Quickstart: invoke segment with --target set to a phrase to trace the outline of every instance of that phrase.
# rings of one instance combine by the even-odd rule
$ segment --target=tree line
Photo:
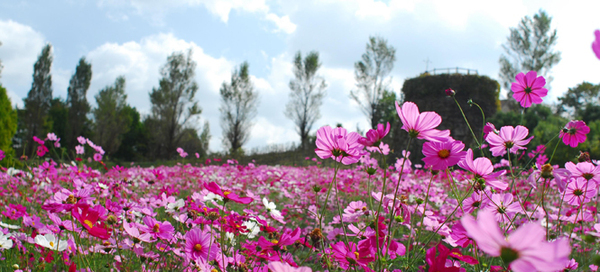
[[[103,147],[109,158],[126,161],[169,159],[177,157],[176,149],[180,147],[187,151],[198,153],[198,157],[206,157],[209,151],[210,127],[207,121],[201,127],[199,122],[202,111],[196,98],[200,88],[195,80],[196,63],[192,58],[193,51],[171,53],[161,68],[159,84],[150,91],[151,110],[147,116],[142,116],[138,110],[127,103],[126,80],[124,76],[117,77],[114,83],[103,88],[95,95],[96,107],[92,109],[86,97],[92,77],[92,64],[82,56],[70,80],[66,100],[53,96],[51,68],[53,59],[52,47],[49,43],[42,50],[34,66],[32,85],[27,97],[23,99],[24,107],[13,109],[3,88],[0,94],[0,103],[6,110],[1,111],[0,120],[4,123],[1,128],[0,149],[16,156],[34,156],[36,147],[32,142],[33,135],[43,139],[48,132],[54,132],[60,139],[61,147],[71,156],[78,143],[78,136],[83,136]],[[349,97],[357,103],[372,128],[389,121],[393,128],[397,120],[394,103],[403,101],[390,86],[392,72],[396,58],[396,49],[381,37],[369,37],[363,55],[354,65],[355,88],[349,91]],[[508,88],[518,72],[533,70],[542,75],[547,75],[551,68],[560,61],[560,52],[554,51],[558,33],[550,27],[551,19],[542,9],[533,18],[527,16],[522,19],[518,27],[512,28],[499,61],[501,84]],[[305,55],[298,51],[293,58],[293,77],[289,83],[289,98],[283,114],[294,123],[300,141],[299,150],[310,151],[314,144],[313,125],[321,117],[320,111],[328,84],[318,72],[322,65],[318,52],[312,51]],[[244,154],[243,147],[251,137],[250,132],[256,115],[260,97],[250,78],[249,63],[243,62],[232,71],[231,80],[223,82],[220,89],[221,105],[219,109],[221,114],[220,123],[223,133],[222,143],[229,155],[240,156]],[[595,116],[595,104],[584,107],[576,103],[571,91],[559,99],[556,113]],[[577,95],[590,96],[596,95],[591,91],[580,91]],[[594,89],[584,84],[575,89]],[[508,102],[513,100],[509,93]]]

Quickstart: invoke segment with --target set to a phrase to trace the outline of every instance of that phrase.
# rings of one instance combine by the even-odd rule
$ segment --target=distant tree
[[[583,111],[584,111],[589,107],[593,105],[600,105],[600,84],[596,85],[588,82],[583,82],[574,87],[569,89],[563,96],[558,98],[559,104],[557,110],[559,114],[564,112],[568,113],[571,117],[580,117]]]
[[[51,102],[51,106],[48,115],[49,130],[57,135],[57,137],[61,139],[61,144],[62,146],[65,142],[68,124],[68,109],[67,105],[65,101],[58,98],[54,98]]]
[[[76,71],[71,78],[67,92],[68,120],[67,133],[65,141],[67,147],[70,149],[74,148],[78,143],[76,139],[81,136],[84,130],[90,130],[90,123],[86,115],[90,112],[90,106],[86,97],[92,78],[92,67],[90,63],[85,60],[83,56],[76,67]]]
[[[398,100],[395,93],[392,91],[384,90],[381,98],[374,112],[374,118],[377,124],[383,124],[385,125],[388,121],[392,126],[398,118],[398,114],[397,114],[395,106],[395,102]]]
[[[362,60],[355,63],[355,76],[357,89],[351,91],[350,96],[353,100],[357,102],[368,119],[372,128],[376,128],[378,120],[377,114],[377,110],[382,99],[384,92],[388,90],[391,78],[385,77],[390,73],[393,68],[395,60],[395,54],[396,50],[391,46],[388,45],[386,40],[380,37],[370,37],[366,47],[366,51],[362,56]]]
[[[190,50],[185,54],[180,52],[174,53],[168,57],[167,62],[161,69],[161,77],[158,88],[154,88],[150,94],[150,98],[152,105],[151,113],[148,123],[153,125],[151,129],[153,139],[156,144],[153,148],[155,148],[155,156],[162,158],[168,158],[172,157],[183,136],[183,131],[187,126],[189,121],[200,114],[201,110],[195,98],[198,86],[194,78],[196,64],[192,59],[192,51]]]
[[[202,131],[200,135],[200,148],[198,152],[201,158],[202,158],[206,157],[209,153],[209,144],[211,136],[210,133],[210,127],[208,121],[205,121]]]
[[[0,150],[4,151],[7,156],[13,156],[14,152],[12,148],[12,140],[17,130],[17,112],[13,108],[10,99],[7,94],[7,90],[0,84]]]
[[[301,146],[304,149],[308,148],[309,134],[315,121],[321,117],[320,112],[320,108],[323,98],[326,94],[325,90],[327,85],[324,79],[316,74],[321,65],[318,52],[312,51],[303,59],[300,51],[295,55],[294,62],[294,72],[295,78],[290,81],[289,86],[291,91],[289,95],[289,100],[285,112],[286,117],[292,120],[296,126],[296,130],[300,136]]]
[[[220,91],[222,104],[220,108],[221,114],[221,124],[223,131],[223,143],[229,149],[232,154],[238,153],[249,138],[252,121],[257,114],[258,98],[258,94],[254,89],[253,85],[250,79],[248,62],[244,62],[233,72],[230,83],[223,83]]]
[[[548,83],[553,79],[547,75],[551,68],[561,60],[561,53],[553,50],[557,42],[557,34],[556,29],[552,30],[550,26],[552,19],[545,11],[541,10],[532,18],[527,16],[523,18],[517,28],[510,28],[510,34],[507,39],[507,43],[503,45],[505,54],[502,54],[499,60],[500,66],[500,80],[504,87],[509,90],[509,96],[512,100],[511,82],[515,82],[515,76],[521,72],[526,73],[530,71],[535,71],[540,75],[544,76]]]
[[[125,108],[127,107],[127,96],[125,89],[126,80],[123,76],[119,76],[111,86],[107,86],[98,93],[95,97],[97,105],[93,112],[95,122],[94,133],[94,142],[102,147],[111,157],[119,148],[124,134],[128,132],[131,121]]]
[[[24,110],[22,115],[23,121],[22,123],[24,132],[24,139],[21,139],[21,144],[26,145],[25,153],[29,156],[33,154],[34,145],[32,143],[33,136],[44,138],[47,127],[47,116],[51,105],[52,97],[52,83],[51,68],[53,59],[52,52],[52,46],[49,44],[43,47],[42,51],[34,65],[34,69],[32,86],[27,96],[24,100]]]
[[[143,121],[141,121],[140,114],[135,107],[131,107],[127,105],[122,109],[129,121],[128,131],[122,135],[121,143],[118,149],[112,157],[117,160],[132,161],[137,161],[146,159],[145,155],[146,155],[148,151],[149,133]]]

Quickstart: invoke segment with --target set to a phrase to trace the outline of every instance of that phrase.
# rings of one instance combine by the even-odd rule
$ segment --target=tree
[[[286,106],[285,115],[295,123],[297,132],[300,136],[301,146],[304,149],[308,148],[309,134],[315,121],[320,118],[320,108],[323,98],[326,94],[325,90],[327,85],[324,79],[316,74],[321,65],[318,52],[312,51],[303,59],[300,51],[295,55],[294,62],[294,71],[295,79],[290,80],[289,86],[291,91],[289,95],[289,101]]]
[[[58,138],[60,138],[63,143],[66,138],[68,123],[68,108],[65,101],[58,98],[51,99],[52,100],[50,109],[48,113],[48,119],[49,131],[50,131],[56,134]]]
[[[559,102],[558,108],[557,110],[559,114],[565,112],[574,117],[580,117],[582,113],[589,107],[593,105],[599,105],[600,99],[599,95],[600,93],[600,84],[596,85],[588,82],[582,82],[573,88],[569,88],[567,92],[563,96],[558,98]]]
[[[552,78],[547,76],[550,69],[561,60],[561,56],[560,52],[554,50],[557,40],[557,34],[556,30],[551,30],[550,26],[552,18],[548,16],[545,11],[541,10],[532,18],[527,16],[523,18],[517,28],[510,28],[510,34],[505,45],[503,45],[506,54],[502,54],[499,60],[501,66],[499,75],[501,82],[505,88],[509,90],[509,97],[513,97],[510,89],[511,83],[515,81],[515,77],[518,73],[522,72],[526,73],[530,71],[534,71],[543,76],[550,82]]]
[[[150,98],[152,105],[149,123],[153,124],[152,132],[156,146],[154,146],[156,155],[161,158],[169,158],[173,156],[180,141],[183,135],[183,131],[190,120],[200,114],[201,110],[195,98],[198,86],[194,78],[196,63],[192,59],[192,51],[190,50],[185,54],[180,52],[171,54],[167,60],[167,64],[161,68],[161,77],[158,88],[154,88],[150,94]]]
[[[254,89],[253,85],[250,79],[248,62],[243,62],[238,69],[234,70],[229,84],[224,82],[220,90],[222,104],[220,108],[221,114],[221,124],[223,131],[223,143],[229,149],[232,154],[237,154],[249,138],[252,121],[257,114],[258,98],[258,94]]]
[[[126,101],[127,97],[125,90],[126,79],[120,75],[112,86],[108,86],[103,89],[95,96],[97,107],[93,111],[95,121],[94,136],[94,142],[102,147],[110,155],[114,154],[119,148],[124,134],[128,132],[131,121],[128,114],[125,109],[128,105]]]
[[[28,142],[32,142],[33,135],[43,138],[42,136],[45,132],[47,117],[51,105],[52,97],[52,83],[51,68],[53,59],[52,52],[52,46],[48,44],[43,47],[42,51],[34,65],[34,69],[32,86],[27,96],[24,100],[23,122],[22,123],[24,131],[24,139],[21,139],[21,145],[24,145]],[[34,144],[28,144],[25,153],[32,156]]]
[[[393,68],[395,59],[395,50],[392,46],[388,46],[387,41],[380,37],[370,37],[369,42],[366,47],[366,51],[362,56],[362,60],[355,63],[355,76],[357,89],[351,91],[350,96],[353,100],[357,102],[368,119],[372,128],[377,128],[377,116],[376,112],[382,98],[384,92],[388,90],[390,78],[386,78]]]
[[[71,78],[68,89],[67,101],[68,111],[68,122],[66,140],[66,145],[70,150],[78,144],[77,137],[82,136],[82,131],[91,129],[87,115],[90,111],[90,106],[86,97],[92,78],[92,67],[90,63],[86,62],[85,57],[82,57],[77,65],[75,74]]]
[[[11,101],[7,94],[7,90],[0,84],[0,150],[4,151],[8,157],[8,154],[12,156],[14,152],[12,148],[12,140],[17,130],[17,112],[12,107]]]
[[[127,104],[123,109],[123,111],[129,121],[128,131],[122,135],[121,143],[117,151],[114,153],[113,158],[128,161],[143,160],[148,151],[149,134],[144,122],[141,122],[140,114],[135,107],[131,107]]]

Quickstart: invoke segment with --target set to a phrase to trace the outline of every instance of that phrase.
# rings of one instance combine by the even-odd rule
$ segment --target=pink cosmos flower
[[[340,266],[345,270],[349,269],[350,266],[357,265],[364,269],[366,271],[373,271],[367,265],[375,259],[375,258],[371,256],[371,252],[367,249],[361,249],[353,242],[349,242],[349,245],[347,247],[341,240],[335,244],[331,245],[331,251],[333,254],[333,258],[337,260]]]
[[[85,140],[87,139],[82,136],[78,136],[80,137],[77,137],[77,141],[82,145],[86,144],[87,141]]]
[[[5,159],[5,152],[2,150],[0,150],[0,159],[1,161],[4,157]]]
[[[592,49],[598,59],[600,59],[600,30],[596,30],[594,33],[595,35],[595,39],[593,43],[592,44]]]
[[[275,272],[312,272],[312,269],[308,267],[296,267],[298,268],[288,265],[290,264],[280,262],[278,261],[274,261],[276,262],[272,262],[268,263],[268,267],[270,271]]]
[[[505,126],[500,129],[499,134],[489,133],[485,140],[491,145],[490,150],[493,156],[502,156],[506,154],[508,148],[512,154],[517,154],[518,150],[527,148],[523,146],[528,144],[533,138],[533,136],[526,138],[529,132],[527,128],[520,125],[514,128],[511,126]]]
[[[408,132],[410,137],[432,141],[447,141],[450,137],[450,131],[446,130],[442,131],[434,129],[441,124],[442,119],[436,112],[427,112],[419,113],[419,110],[416,104],[412,102],[404,102],[401,108],[396,101],[395,105],[398,114],[403,124],[402,128]]]
[[[568,183],[565,194],[565,200],[569,204],[576,206],[579,206],[580,204],[589,202],[596,194],[597,192],[595,184],[590,184],[589,181],[583,178],[577,178]]]
[[[217,254],[217,249],[216,242],[212,240],[212,235],[201,230],[197,228],[194,228],[187,232],[185,236],[186,241],[185,248],[185,254],[188,259],[196,261],[200,260],[201,261],[206,262],[214,260]]]
[[[490,201],[485,210],[490,211],[495,217],[498,222],[509,223],[514,217],[516,213],[522,213],[522,208],[518,202],[513,202],[514,197],[510,192],[505,194],[493,194]]]
[[[460,250],[455,248],[451,250],[446,247],[440,242],[436,247],[432,247],[426,251],[426,261],[430,266],[428,272],[457,272],[465,270],[461,266],[460,262],[453,260],[454,259],[460,260],[466,262],[470,264],[478,264],[479,262],[474,258],[470,256],[463,255]],[[436,251],[440,253],[436,257]]]
[[[95,153],[93,156],[94,161],[98,161],[97,162],[102,160],[102,154],[99,153]]]
[[[111,235],[109,231],[106,227],[103,222],[99,221],[100,215],[98,211],[93,208],[91,208],[87,205],[83,204],[84,205],[78,204],[71,211],[72,216],[77,219],[88,232],[92,236],[97,237],[103,240],[107,240]]]
[[[491,132],[498,134],[498,132],[494,125],[492,123],[488,122],[487,122],[483,129],[484,137],[485,138],[487,138],[488,134]]]
[[[453,140],[455,141],[439,142],[428,142],[424,143],[422,152],[426,156],[423,159],[427,166],[432,166],[432,170],[443,170],[451,166],[455,165],[464,158],[466,152],[463,150],[465,146],[461,141]]]
[[[352,164],[358,162],[362,154],[363,147],[357,140],[362,137],[358,133],[354,132],[347,133],[346,129],[340,127],[333,129],[327,125],[318,129],[316,136],[316,146],[315,153],[322,159],[333,157],[333,159],[346,165]]]
[[[212,182],[206,185],[205,184],[205,188],[211,192],[224,198],[225,202],[226,201],[230,200],[235,202],[237,203],[246,204],[252,203],[253,199],[249,197],[241,197],[234,193],[228,190],[221,190],[221,188],[214,182]]]
[[[576,164],[572,162],[565,163],[565,168],[571,172],[571,176],[575,178],[581,177],[589,181],[591,180],[596,184],[600,184],[600,166],[597,166],[589,162],[580,162]],[[596,187],[595,185],[591,187]]]
[[[467,213],[472,213],[473,211],[485,208],[489,205],[489,198],[482,193],[478,192],[473,192],[471,196],[463,201],[463,208],[466,214]]]
[[[78,145],[74,148],[76,149],[76,154],[84,154],[84,147],[80,145]]]
[[[576,120],[571,120],[560,132],[560,137],[563,141],[565,145],[568,145],[574,148],[578,146],[579,143],[584,143],[587,137],[586,134],[590,133],[590,128],[586,125],[584,121]]]
[[[143,218],[144,225],[140,226],[140,230],[144,232],[149,233],[154,239],[158,238],[168,240],[174,238],[175,229],[169,221],[161,222],[157,221],[156,219],[152,217],[147,216]]]
[[[507,172],[504,170],[493,173],[494,169],[492,163],[488,158],[482,157],[473,160],[473,153],[472,149],[468,149],[464,158],[464,159],[458,162],[458,166],[464,169],[473,173],[475,181],[483,180],[488,185],[498,190],[506,190],[508,187],[508,183],[497,180],[497,178]]]
[[[372,129],[371,129],[366,133],[366,137],[362,137],[358,139],[359,143],[365,146],[379,146],[380,141],[389,133],[390,129],[390,124],[391,123],[387,122],[385,129],[383,124],[378,124],[376,130]]]
[[[505,238],[492,213],[488,211],[479,211],[477,221],[472,216],[467,215],[461,218],[461,222],[470,237],[473,238],[481,250],[490,255],[496,257],[500,257],[514,272],[543,271],[558,271],[564,269],[566,263],[571,250],[568,239],[561,238],[551,243],[545,241],[545,230],[539,223],[533,222],[527,223],[509,234],[508,238]]]
[[[543,76],[538,77],[536,71],[531,71],[526,74],[520,73],[515,77],[517,81],[512,83],[511,88],[513,92],[513,98],[518,101],[519,101],[522,107],[526,108],[530,107],[533,103],[538,104],[543,103],[542,97],[546,96],[548,92],[547,88],[543,88],[546,82]]]
[[[149,243],[156,241],[152,239],[152,235],[148,233],[144,233],[142,234],[140,233],[138,228],[134,222],[130,223],[127,223],[126,220],[123,220],[123,227],[126,233],[130,235],[132,237],[141,241]]]

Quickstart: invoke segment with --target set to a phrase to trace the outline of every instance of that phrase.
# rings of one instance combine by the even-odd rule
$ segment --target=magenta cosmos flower
[[[597,30],[594,32],[595,36],[595,40],[592,44],[592,49],[598,59],[600,59],[600,30]]]
[[[529,107],[533,104],[539,104],[543,102],[542,97],[546,96],[548,92],[547,88],[543,88],[546,82],[543,76],[538,77],[536,71],[531,71],[526,74],[520,73],[515,77],[517,81],[512,83],[511,88],[513,92],[513,98],[520,102],[520,105],[525,108]]]
[[[494,170],[492,162],[488,158],[482,157],[473,160],[473,153],[472,149],[468,149],[464,158],[464,159],[458,162],[458,166],[474,174],[474,180],[478,182],[484,181],[486,185],[488,185],[498,190],[506,190],[509,185],[505,182],[500,181],[496,179],[507,171],[503,170],[498,172],[493,172]]]
[[[561,238],[551,243],[545,242],[545,230],[539,223],[531,222],[523,225],[505,238],[495,219],[493,214],[484,210],[479,212],[477,220],[468,214],[461,219],[462,226],[466,229],[468,236],[474,240],[482,251],[492,256],[501,258],[514,272],[543,271],[559,271],[565,268],[571,250],[568,239]]]
[[[575,120],[568,122],[566,126],[561,130],[560,135],[565,145],[568,145],[574,148],[578,146],[579,143],[584,143],[587,137],[586,135],[590,132],[590,128],[586,125],[584,121],[578,120]]]
[[[439,114],[432,112],[426,112],[420,113],[416,104],[412,102],[404,102],[401,108],[396,101],[395,105],[398,114],[403,124],[402,128],[408,132],[410,137],[432,141],[447,141],[450,137],[450,130],[444,130],[442,131],[435,129],[441,123],[442,119]]]
[[[201,230],[196,228],[194,228],[187,232],[185,236],[186,241],[185,248],[185,253],[188,259],[196,261],[199,260],[206,262],[214,260],[217,254],[217,247],[215,243],[212,239],[212,235]]]
[[[493,156],[502,156],[506,154],[508,148],[512,154],[516,154],[518,150],[527,148],[523,147],[528,144],[534,136],[527,138],[528,132],[527,128],[520,125],[514,128],[511,126],[505,126],[501,128],[498,134],[493,133],[489,133],[486,138],[486,141],[491,145],[490,150]]]
[[[338,127],[334,129],[328,126],[325,126],[318,129],[316,136],[316,146],[315,153],[322,159],[333,157],[333,159],[346,165],[352,164],[358,162],[362,154],[363,147],[357,140],[361,138],[360,134],[353,132],[348,133],[345,128]]]
[[[223,190],[214,182],[212,182],[205,185],[205,188],[209,191],[213,193],[222,197],[223,197],[224,201],[228,201],[230,200],[236,202],[236,203],[247,204],[252,203],[253,199],[249,197],[241,197],[234,193],[229,190]]]
[[[425,156],[423,160],[427,166],[432,166],[432,170],[443,170],[451,166],[455,165],[464,158],[466,152],[462,150],[465,148],[464,144],[460,141],[454,140],[456,141],[440,142],[428,142],[424,143],[422,152]]]
[[[366,133],[366,137],[362,137],[358,139],[358,141],[361,145],[368,146],[373,146],[378,147],[380,143],[381,140],[389,133],[390,129],[390,124],[391,123],[387,122],[385,129],[383,124],[378,124],[376,130],[372,129],[371,129]]]

